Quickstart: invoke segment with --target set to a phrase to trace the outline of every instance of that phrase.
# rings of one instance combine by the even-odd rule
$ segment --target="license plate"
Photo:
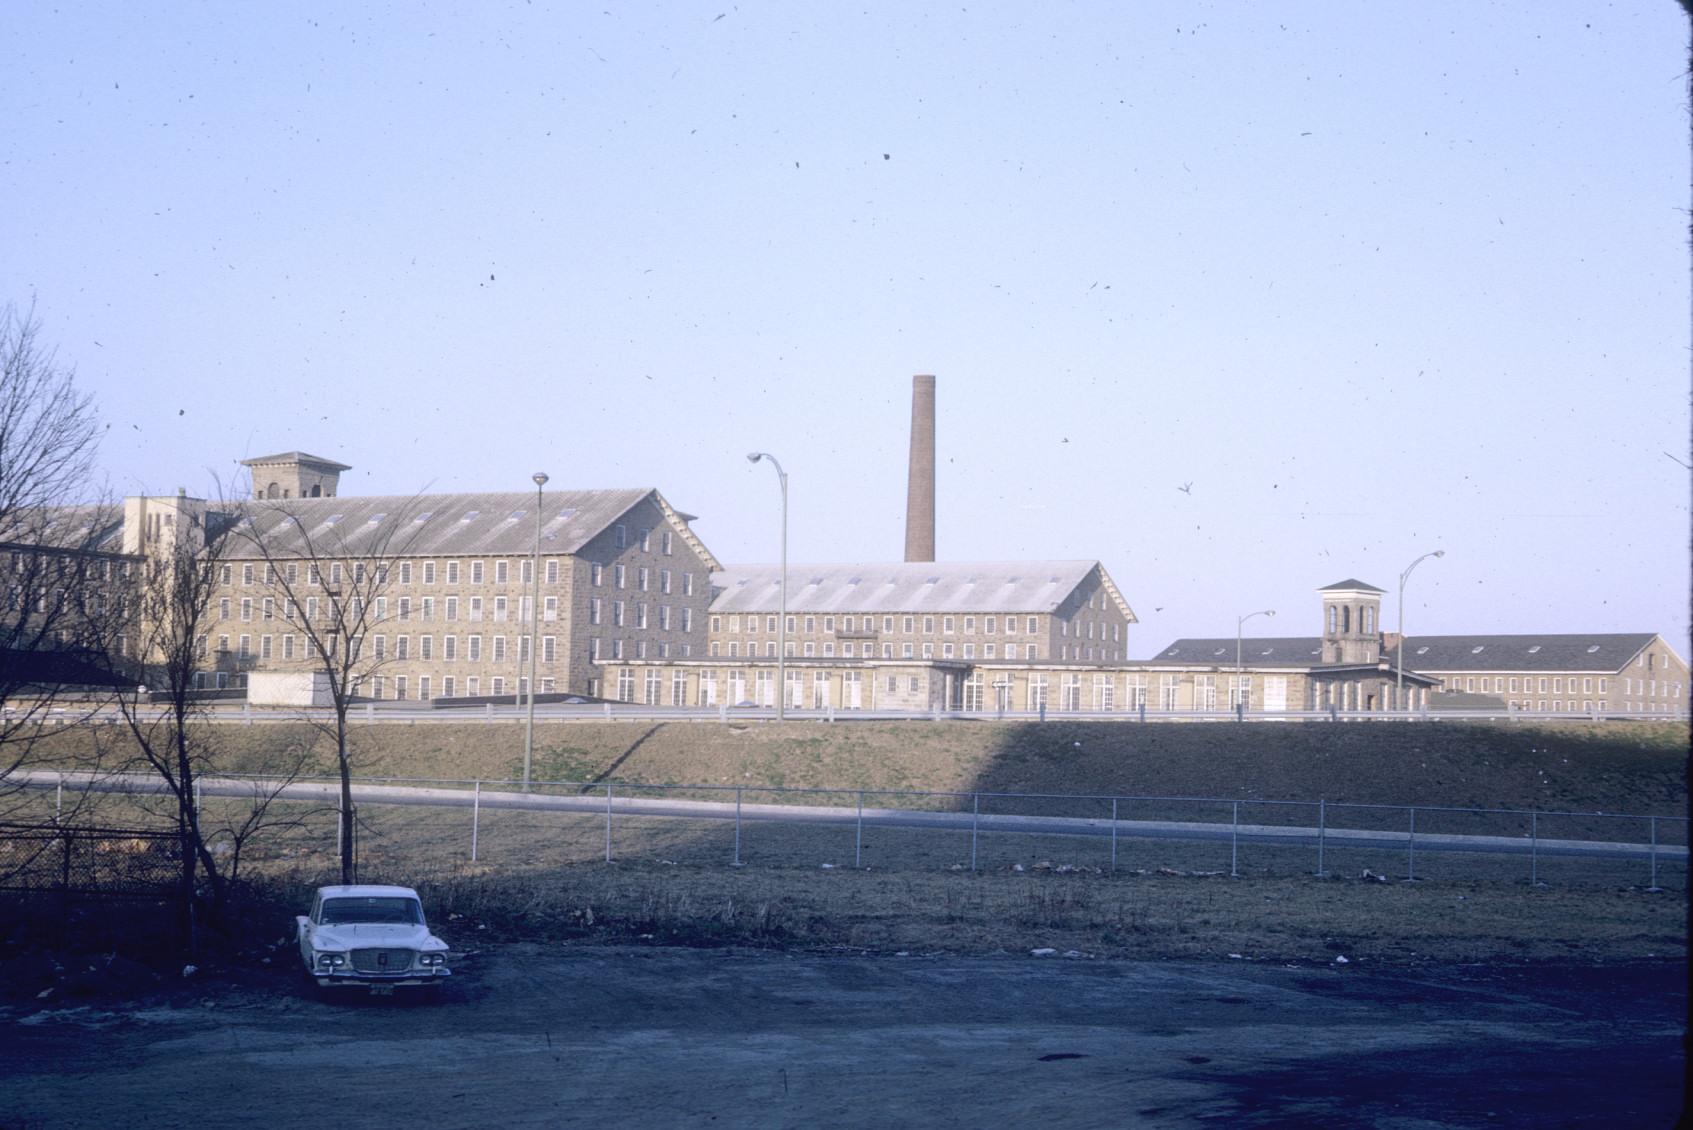
[[[370,987],[370,994],[373,996],[392,996],[394,993],[394,987],[390,985],[378,985]]]

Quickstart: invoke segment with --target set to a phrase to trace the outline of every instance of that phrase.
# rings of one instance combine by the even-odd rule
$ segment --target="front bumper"
[[[352,970],[314,971],[311,975],[321,988],[358,988],[369,989],[419,987],[443,984],[451,975],[451,970],[444,967],[425,970],[409,970],[397,973],[369,973]]]

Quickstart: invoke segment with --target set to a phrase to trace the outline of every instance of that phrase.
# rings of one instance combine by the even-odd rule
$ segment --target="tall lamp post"
[[[529,669],[522,788],[525,793],[530,790],[537,666],[539,643],[539,555],[542,520],[543,487],[550,477],[542,471],[531,475],[537,489],[536,514],[531,575],[531,626],[529,653]]]
[[[1260,615],[1272,618],[1276,614],[1274,610],[1266,609],[1243,615],[1237,619],[1236,691],[1236,699],[1240,712],[1244,715],[1245,699],[1243,683],[1242,644],[1243,626],[1246,621]]]
[[[1404,593],[1407,581],[1414,569],[1424,560],[1430,557],[1440,558],[1444,556],[1444,550],[1435,550],[1417,557],[1400,575],[1398,589],[1398,641],[1396,661],[1396,685],[1395,704],[1398,709],[1404,709],[1403,688],[1403,652],[1405,643],[1404,622]]]
[[[785,719],[786,684],[785,679],[787,557],[788,476],[774,456],[763,452],[754,452],[747,455],[748,462],[755,463],[768,459],[778,475],[781,494],[781,533],[778,630],[778,683],[776,703],[778,720]]]

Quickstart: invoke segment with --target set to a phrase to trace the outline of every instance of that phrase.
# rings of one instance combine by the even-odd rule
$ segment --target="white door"
[[[1264,695],[1263,707],[1265,711],[1278,712],[1287,710],[1287,678],[1283,676],[1265,676],[1264,681],[1263,697]]]

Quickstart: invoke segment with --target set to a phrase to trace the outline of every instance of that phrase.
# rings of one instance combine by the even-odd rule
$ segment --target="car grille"
[[[415,951],[407,948],[367,948],[352,950],[350,955],[352,968],[359,973],[401,973],[411,970],[415,956]]]

